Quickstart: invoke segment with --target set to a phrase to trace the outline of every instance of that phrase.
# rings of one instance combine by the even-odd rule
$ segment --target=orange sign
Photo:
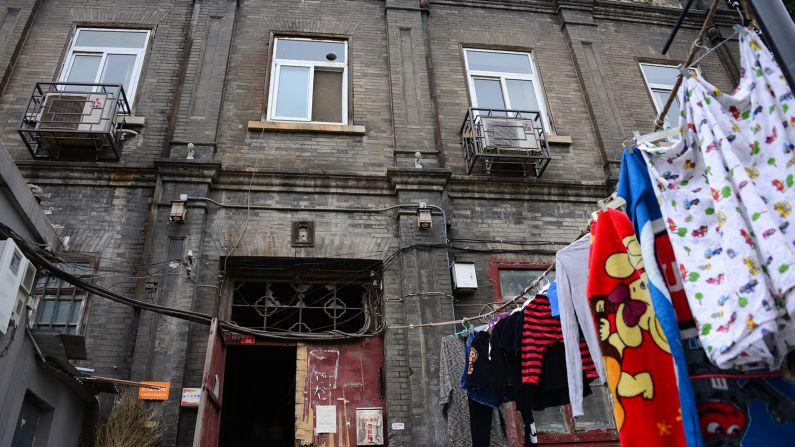
[[[139,387],[139,391],[138,396],[140,400],[152,400],[163,401],[168,400],[168,398],[170,387],[170,382],[140,382],[143,384],[157,386],[157,389],[143,387]]]

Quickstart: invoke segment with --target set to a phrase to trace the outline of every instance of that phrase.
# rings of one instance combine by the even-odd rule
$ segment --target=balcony
[[[74,83],[40,83],[35,84],[17,130],[34,159],[57,159],[111,161],[119,161],[125,136],[133,132],[123,129],[126,117],[131,116],[131,110],[122,85],[114,84]]]
[[[470,108],[461,128],[461,137],[467,171],[470,175],[476,168],[481,173],[487,175],[515,175],[540,177],[550,162],[549,147],[540,113],[535,111],[476,108]]]

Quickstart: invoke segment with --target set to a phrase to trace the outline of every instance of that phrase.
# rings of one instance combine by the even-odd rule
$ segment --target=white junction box
[[[452,266],[452,273],[454,289],[459,292],[473,292],[478,288],[474,262],[455,262]]]

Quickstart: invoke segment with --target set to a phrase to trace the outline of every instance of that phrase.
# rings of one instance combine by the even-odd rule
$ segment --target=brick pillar
[[[387,330],[385,341],[387,403],[389,421],[400,421],[406,424],[405,431],[393,431],[389,423],[390,446],[445,445],[445,425],[439,402],[439,352],[441,335],[452,333],[452,327]],[[447,251],[443,248],[413,248],[406,251],[399,260],[400,288],[401,296],[396,297],[393,291],[387,290],[386,319],[393,325],[433,322],[453,319],[450,278]],[[388,170],[387,175],[396,191],[399,203],[403,204],[424,202],[444,208],[444,193],[451,171],[443,169],[396,169]],[[416,208],[407,208],[399,210],[399,234],[401,248],[444,243],[444,223],[441,215],[434,215],[432,230],[420,230],[417,226]]]
[[[206,208],[199,206],[191,206],[185,223],[180,224],[169,221],[170,203],[184,193],[193,196],[207,196],[212,180],[220,172],[221,162],[206,162],[198,160],[161,160],[155,162],[157,170],[159,187],[155,195],[152,210],[153,217],[149,232],[150,258],[146,265],[157,265],[159,275],[154,277],[158,281],[157,292],[149,296],[154,303],[168,307],[195,311],[207,305],[197,302],[197,284],[207,279],[196,280],[202,273],[200,264],[203,236],[206,223]],[[161,411],[159,419],[165,430],[161,445],[176,445],[181,391],[188,352],[192,322],[142,311],[140,318],[133,359],[133,380],[170,382],[171,389],[168,401],[152,403]],[[193,261],[189,272],[184,263],[190,250]],[[203,327],[200,332],[206,338],[207,329]]]

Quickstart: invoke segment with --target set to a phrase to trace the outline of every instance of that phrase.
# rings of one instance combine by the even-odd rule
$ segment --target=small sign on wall
[[[336,418],[336,405],[316,405],[315,410],[316,425],[315,429],[316,433],[337,433]]]
[[[182,390],[181,407],[198,407],[200,402],[201,394],[201,388],[183,388]]]
[[[383,432],[383,410],[380,408],[357,408],[356,413],[357,446],[372,445],[384,445]]]
[[[163,401],[168,400],[170,386],[170,382],[149,382],[143,381],[142,384],[155,386],[158,388],[139,387],[139,391],[138,396],[140,400],[150,400]]]

